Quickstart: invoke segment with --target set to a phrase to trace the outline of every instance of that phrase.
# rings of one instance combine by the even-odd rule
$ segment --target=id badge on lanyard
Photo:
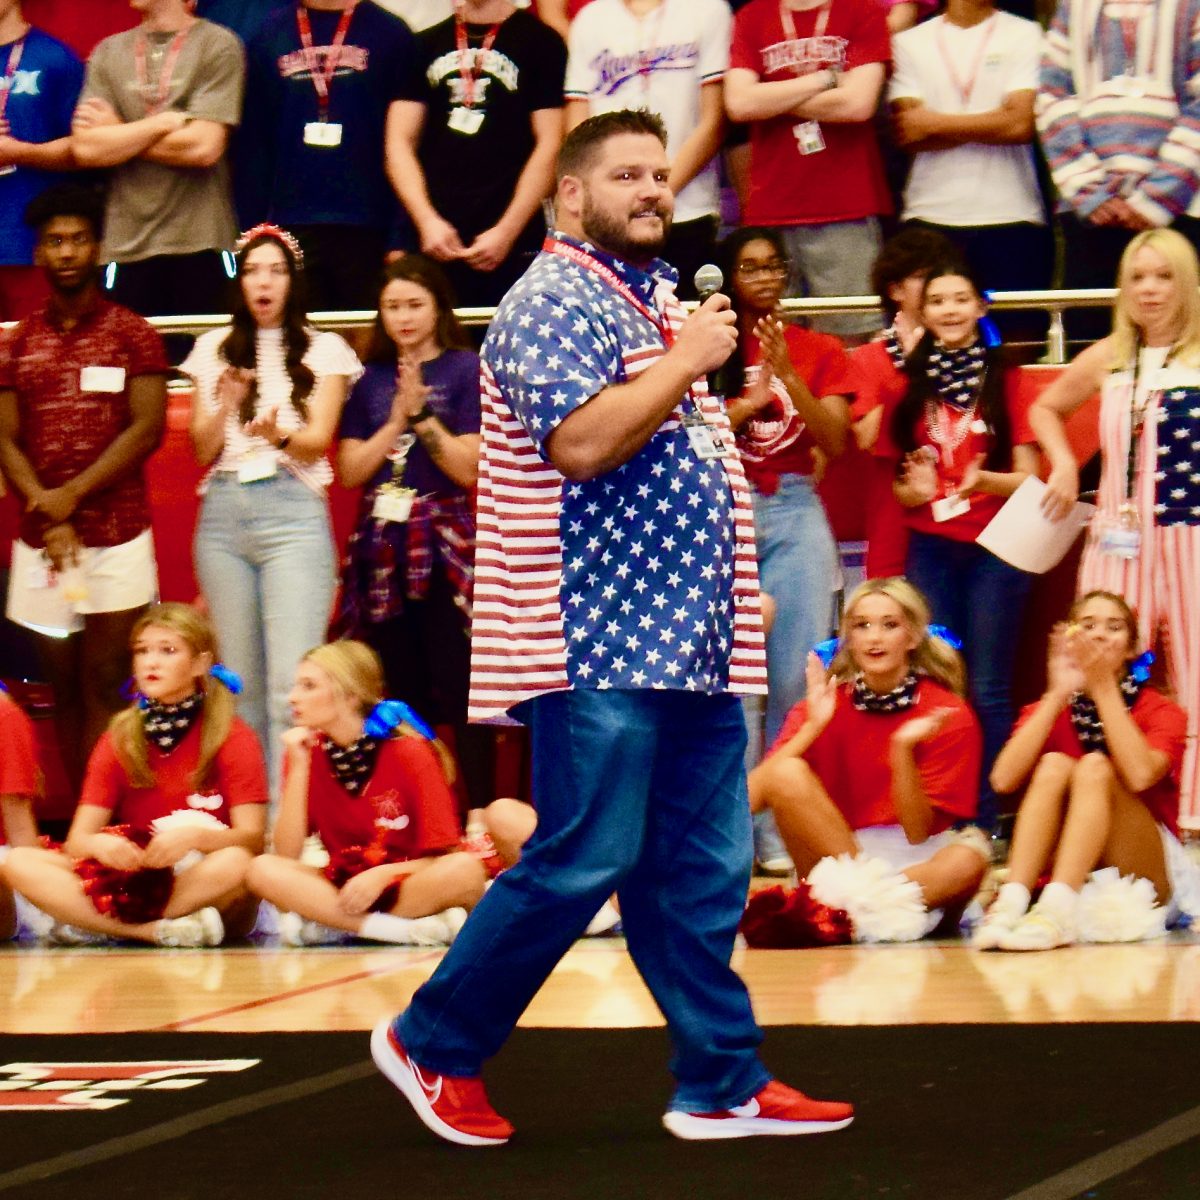
[[[722,458],[723,449],[716,431],[695,407],[690,412],[684,413],[682,423],[690,445],[699,459],[706,462]]]
[[[352,0],[342,12],[331,44],[326,50],[324,62],[318,66],[319,57],[314,46],[311,22],[306,8],[302,4],[297,7],[296,14],[297,27],[305,62],[317,97],[319,120],[305,123],[303,130],[303,143],[309,147],[338,148],[343,140],[343,123],[330,121],[330,97],[333,78],[341,62],[341,54],[358,1]]]

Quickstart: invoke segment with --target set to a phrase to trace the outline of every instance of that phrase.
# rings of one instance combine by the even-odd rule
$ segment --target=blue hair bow
[[[406,723],[426,739],[432,741],[436,739],[435,731],[405,702],[394,700],[383,700],[376,704],[366,718],[364,725],[364,732],[372,737],[383,738],[390,736],[401,723]]]
[[[826,669],[830,668],[841,646],[841,640],[837,637],[832,637],[812,645],[812,652],[816,654]],[[956,651],[961,651],[963,644],[961,639],[946,626],[931,623],[927,628],[928,634],[944,642]]]
[[[927,627],[929,635],[939,639],[957,651],[961,651],[963,647],[963,641],[945,625],[931,624]]]
[[[1002,340],[998,328],[990,316],[985,315],[977,322],[980,334],[984,345],[989,348],[994,348],[1002,344]],[[990,304],[993,298],[991,290],[985,289],[983,293],[983,299]]]
[[[213,664],[209,671],[210,675],[224,685],[231,694],[238,695],[243,691],[244,685],[240,676],[220,662]]]
[[[0,692],[8,693],[9,689],[1,679],[0,682]]]
[[[1139,683],[1144,684],[1149,680],[1152,666],[1155,661],[1155,654],[1148,649],[1129,663],[1129,674]]]

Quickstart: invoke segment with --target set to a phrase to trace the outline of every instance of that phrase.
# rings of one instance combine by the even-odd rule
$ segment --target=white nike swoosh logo
[[[440,1075],[436,1077],[436,1082],[432,1085],[425,1080],[418,1066],[410,1060],[410,1064],[413,1072],[431,1104],[436,1104],[442,1092],[444,1078]]]
[[[752,1098],[741,1106],[732,1107],[728,1110],[733,1116],[740,1117],[756,1117],[760,1115],[760,1106],[756,1098]]]

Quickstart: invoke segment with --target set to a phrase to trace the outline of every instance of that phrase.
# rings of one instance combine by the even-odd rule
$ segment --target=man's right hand
[[[420,225],[421,248],[424,253],[439,261],[451,261],[463,257],[465,249],[459,234],[455,227],[440,216],[435,214]]]
[[[723,365],[735,350],[738,336],[736,315],[727,296],[717,293],[704,302],[685,322],[677,335],[670,353],[686,360],[694,367],[693,378],[709,374]]]

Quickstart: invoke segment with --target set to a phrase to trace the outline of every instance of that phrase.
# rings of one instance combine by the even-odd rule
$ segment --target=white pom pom
[[[151,822],[151,832],[156,834],[173,829],[188,827],[200,827],[212,829],[227,830],[228,826],[211,813],[194,808],[178,809]],[[202,861],[204,854],[198,850],[190,850],[173,865],[174,872],[178,874],[189,869]]]
[[[903,942],[919,940],[931,930],[931,914],[927,912],[920,888],[915,882],[896,872],[884,860],[863,855],[843,855],[821,859],[807,876],[812,896],[822,904],[847,911],[853,924],[855,942]]]
[[[299,860],[302,864],[322,870],[329,864],[330,856],[318,834],[311,834],[306,839],[303,845]]]
[[[1165,935],[1166,908],[1157,904],[1154,886],[1146,879],[1130,875],[1122,877],[1116,867],[1107,867],[1092,873],[1080,892],[1076,916],[1078,941],[1097,943],[1135,942]]]

